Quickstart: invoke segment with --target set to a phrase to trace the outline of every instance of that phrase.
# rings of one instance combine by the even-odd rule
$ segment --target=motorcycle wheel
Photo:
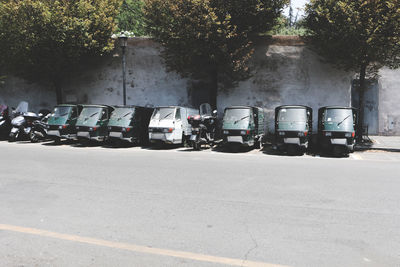
[[[32,131],[29,133],[29,136],[31,143],[37,143],[39,140],[38,136]]]
[[[201,150],[201,146],[200,143],[196,142],[193,142],[192,145],[194,150],[198,151]]]
[[[8,141],[11,142],[15,142],[16,140],[16,135],[12,133],[10,133]]]

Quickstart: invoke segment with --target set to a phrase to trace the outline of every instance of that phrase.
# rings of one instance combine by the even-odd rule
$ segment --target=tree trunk
[[[210,102],[209,104],[211,105],[212,109],[217,109],[217,104],[218,86],[218,71],[216,67],[215,68],[211,68],[213,69],[209,72],[210,79],[209,96]]]
[[[360,141],[362,140],[364,121],[364,112],[365,100],[366,80],[366,65],[362,65],[360,70],[359,89],[359,114],[357,132],[358,130],[358,135],[357,139]]]

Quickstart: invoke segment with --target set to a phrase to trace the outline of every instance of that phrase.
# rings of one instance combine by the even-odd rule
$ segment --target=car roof
[[[324,107],[319,108],[322,109],[351,109],[356,110],[356,108],[347,106],[326,106]]]
[[[82,104],[84,105],[80,105],[85,108],[86,107],[99,107],[103,108],[114,109],[112,106],[104,105],[88,104]]]
[[[276,107],[276,109],[289,108],[302,108],[311,109],[311,107],[303,105],[283,105]]]

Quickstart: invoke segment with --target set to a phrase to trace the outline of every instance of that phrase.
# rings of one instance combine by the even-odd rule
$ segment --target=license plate
[[[228,142],[243,143],[243,139],[242,136],[228,136],[227,139]]]
[[[344,139],[340,138],[338,139],[331,139],[331,143],[334,145],[347,145],[347,139]]]
[[[115,138],[122,138],[122,133],[120,132],[110,132],[109,136]]]
[[[60,137],[60,132],[56,130],[51,130],[46,133],[50,136],[56,136]]]
[[[151,137],[153,139],[164,139],[165,137],[166,136],[162,133],[153,133]]]
[[[284,138],[284,142],[287,144],[300,144],[300,139],[298,138]]]
[[[79,137],[90,138],[90,136],[89,132],[78,132],[77,135]]]
[[[197,139],[197,135],[191,135],[190,139],[191,141],[195,141]]]

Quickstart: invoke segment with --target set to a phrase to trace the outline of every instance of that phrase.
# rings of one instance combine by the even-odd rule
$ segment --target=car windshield
[[[159,120],[168,119],[172,119],[174,118],[175,108],[156,108],[154,111],[152,116],[152,120]]]
[[[224,123],[232,123],[236,124],[242,121],[249,121],[250,117],[250,109],[244,109],[227,109],[225,110],[224,119]]]
[[[307,120],[306,109],[300,108],[286,108],[288,109],[283,109],[279,110],[278,115],[278,121],[281,122],[304,122]]]
[[[61,117],[68,116],[70,112],[72,109],[72,107],[64,106],[57,106],[59,107],[55,107],[55,108],[52,115],[54,117]]]
[[[78,119],[77,124],[78,125],[96,125],[96,124],[102,115],[103,113],[103,108],[99,107],[84,107]]]
[[[134,114],[134,108],[117,108],[112,112],[110,120],[118,120],[125,119],[127,120],[132,118]]]
[[[352,125],[353,123],[353,113],[351,109],[327,109],[325,112],[324,120],[325,122],[337,124],[338,126],[342,124],[345,125]]]

